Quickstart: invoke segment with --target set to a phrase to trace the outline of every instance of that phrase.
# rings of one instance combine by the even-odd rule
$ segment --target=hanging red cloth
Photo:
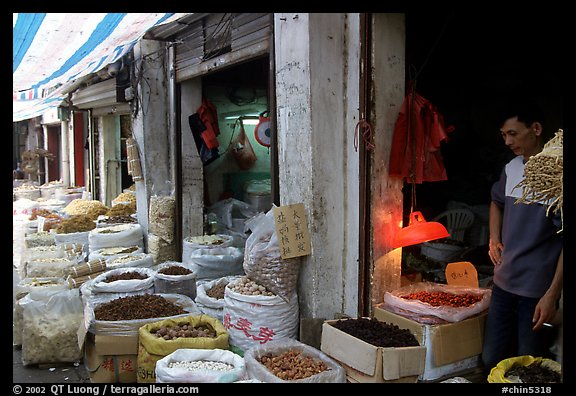
[[[405,98],[395,125],[391,151],[389,172],[390,176],[406,177],[406,181],[420,184],[425,181],[447,181],[447,176],[440,150],[440,142],[448,140],[448,133],[454,130],[453,126],[445,127],[443,117],[434,105],[411,89]]]

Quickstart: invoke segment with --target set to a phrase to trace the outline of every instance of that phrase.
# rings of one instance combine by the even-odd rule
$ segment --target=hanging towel
[[[425,181],[447,181],[447,176],[440,150],[440,142],[448,140],[448,133],[454,130],[453,126],[445,127],[443,117],[432,103],[417,93],[411,90],[405,98],[395,125],[391,150],[389,175],[405,178],[407,182],[421,183]],[[412,181],[412,170],[415,174]]]

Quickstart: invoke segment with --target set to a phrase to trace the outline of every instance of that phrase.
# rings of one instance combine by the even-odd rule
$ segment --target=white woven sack
[[[287,338],[294,339],[298,336],[299,322],[299,309],[297,293],[293,293],[286,301],[278,296],[246,295],[232,291],[228,285],[225,290],[223,314],[223,325],[229,331],[229,343],[245,351],[254,346],[265,344],[270,341]]]

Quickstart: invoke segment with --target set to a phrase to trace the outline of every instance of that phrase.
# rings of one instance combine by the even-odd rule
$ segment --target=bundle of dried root
[[[515,187],[524,189],[522,195],[515,203],[541,203],[548,205],[547,216],[551,210],[556,214],[560,212],[562,220],[562,228],[559,232],[563,230],[563,130],[560,128],[553,138],[547,142],[541,152],[529,158],[525,165],[525,179]]]

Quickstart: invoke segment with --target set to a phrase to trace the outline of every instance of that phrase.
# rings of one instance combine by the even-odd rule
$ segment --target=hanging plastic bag
[[[233,140],[232,145],[232,154],[234,157],[239,168],[243,170],[247,170],[251,168],[254,164],[257,159],[256,155],[250,142],[245,132],[241,118],[240,118],[238,122],[240,126],[240,131],[237,137]]]

